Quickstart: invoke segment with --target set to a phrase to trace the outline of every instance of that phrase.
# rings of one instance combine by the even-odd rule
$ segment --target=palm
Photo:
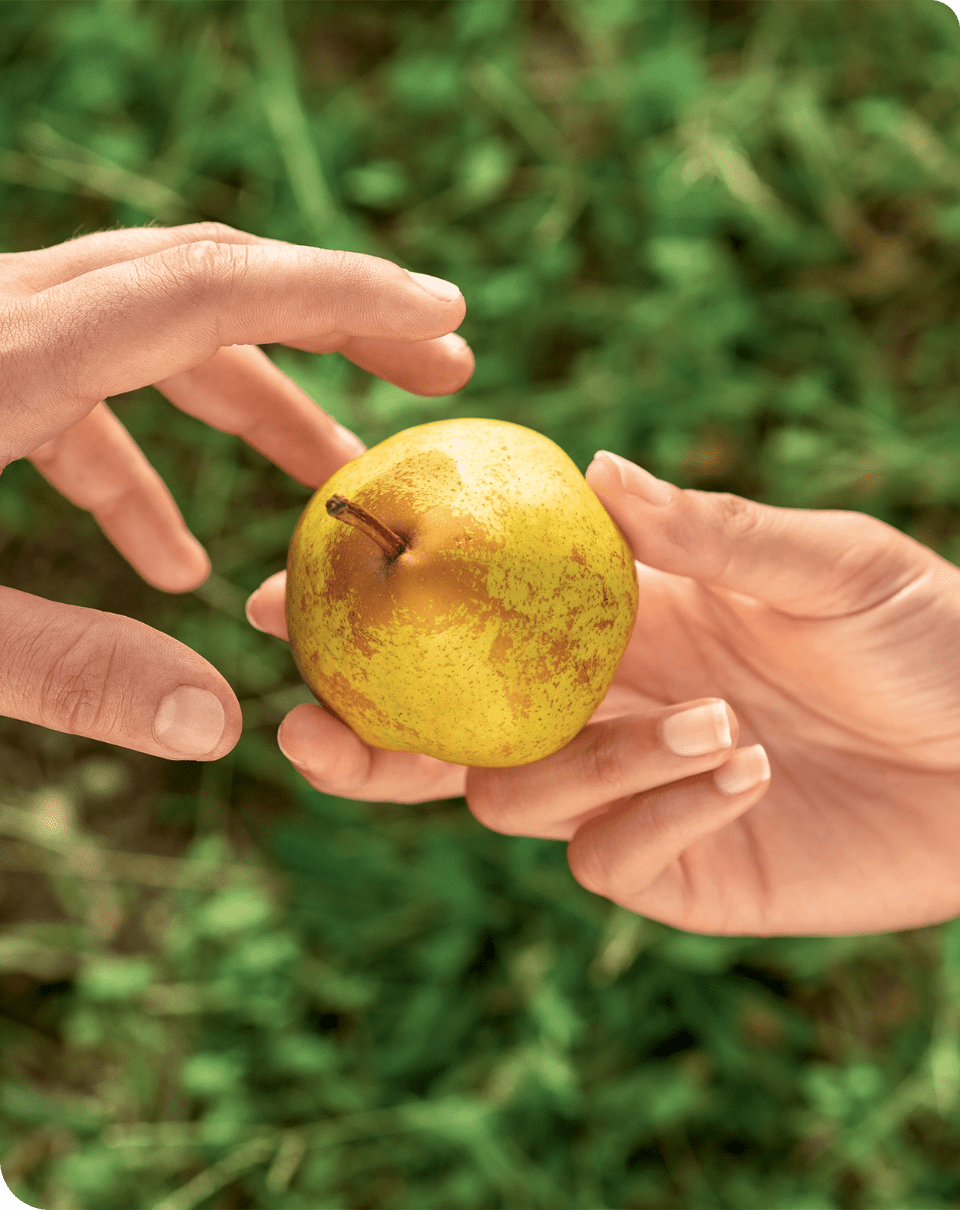
[[[937,575],[920,575],[910,587],[866,609],[841,616],[817,617],[808,599],[799,618],[742,595],[707,587],[691,579],[641,567],[640,618],[604,713],[656,707],[713,694],[728,701],[741,721],[741,744],[762,742],[770,757],[773,778],[767,795],[745,815],[688,849],[628,906],[700,932],[831,933],[923,924],[960,909],[960,880],[954,875],[960,852],[960,774],[960,649],[960,572],[941,562]],[[904,920],[904,897],[915,919]]]
[[[768,508],[736,497],[657,486],[658,500],[644,471],[620,458],[620,484],[598,458],[586,476],[639,559],[640,601],[636,628],[611,689],[591,722],[635,715],[639,726],[604,730],[624,746],[614,762],[642,784],[653,757],[636,744],[644,722],[682,704],[710,697],[726,700],[740,723],[740,747],[761,743],[770,758],[771,777],[766,794],[723,799],[709,772],[645,782],[648,788],[611,801],[609,780],[597,767],[593,737],[522,770],[467,770],[419,755],[367,749],[346,728],[315,707],[298,707],[280,733],[301,755],[298,767],[322,789],[352,797],[414,802],[465,793],[477,817],[502,831],[569,839],[573,872],[586,885],[643,915],[701,933],[826,935],[917,927],[960,914],[960,588],[960,571],[896,530],[862,514]],[[264,628],[283,636],[282,575],[262,588],[257,612]]]

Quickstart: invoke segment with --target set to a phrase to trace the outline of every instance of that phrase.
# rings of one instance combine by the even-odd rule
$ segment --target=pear
[[[293,658],[316,698],[369,745],[395,751],[414,751],[466,766],[507,767],[536,761],[566,745],[590,719],[613,680],[635,624],[638,596],[635,564],[628,543],[570,458],[547,437],[511,422],[467,418],[424,424],[395,434],[336,471],[314,495],[298,520],[289,548],[286,611]]]

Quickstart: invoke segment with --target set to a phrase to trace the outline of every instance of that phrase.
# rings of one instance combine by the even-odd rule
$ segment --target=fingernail
[[[695,707],[666,717],[662,725],[662,732],[665,745],[674,753],[683,756],[693,756],[714,752],[730,745],[732,740],[727,712],[723,702],[716,702]]]
[[[153,733],[157,741],[186,757],[193,757],[208,754],[217,746],[223,734],[225,719],[223,706],[214,694],[198,687],[182,685],[163,698],[155,715]]]
[[[299,769],[304,767],[302,762],[292,755],[292,754],[284,744],[282,738],[282,725],[277,734],[277,742],[281,752],[288,761],[295,767]]]
[[[452,302],[458,300],[461,292],[457,286],[445,280],[429,275],[416,272],[408,271],[410,277],[420,285],[423,289],[436,298],[445,302]]]
[[[616,484],[629,494],[645,501],[650,504],[660,506],[667,504],[672,500],[674,492],[672,485],[660,480],[641,467],[609,451],[601,450],[595,454],[595,459]]]
[[[266,632],[264,627],[259,624],[253,615],[253,610],[256,600],[261,594],[261,589],[257,589],[250,595],[245,604],[245,613],[248,623],[254,628],[261,632]]]
[[[770,776],[770,765],[764,749],[760,744],[737,750],[726,764],[716,771],[713,777],[714,783],[720,792],[727,795],[737,795],[754,788]]]

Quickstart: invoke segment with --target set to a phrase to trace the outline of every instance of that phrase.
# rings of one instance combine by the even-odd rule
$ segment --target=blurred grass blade
[[[103,197],[121,202],[144,211],[162,222],[174,224],[192,217],[192,209],[188,202],[166,186],[125,168],[62,136],[45,123],[31,123],[26,130],[26,141],[36,147],[32,155],[18,157],[13,153],[6,153],[5,161],[8,171],[12,169],[27,177],[29,173],[29,161],[33,160],[42,168],[60,175]]]
[[[555,1210],[732,1208],[946,1210],[960,1202],[960,925],[868,937],[703,937],[644,919],[588,893],[572,879],[563,842],[490,832],[459,801],[360,803],[311,789],[277,749],[279,718],[309,698],[284,643],[246,624],[245,596],[280,567],[308,492],[235,438],[208,428],[145,388],[115,402],[207,549],[216,572],[199,591],[169,597],[142,584],[84,514],[57,498],[25,459],[0,474],[0,580],[14,590],[131,616],[188,645],[230,680],[244,711],[244,733],[221,762],[169,761],[0,718],[0,1164],[16,1197],[49,1210],[366,1207]],[[476,375],[456,396],[424,398],[370,376],[343,357],[270,349],[278,367],[372,446],[401,428],[461,413],[511,420],[545,432],[584,469],[597,448],[613,449],[682,487],[747,496],[776,506],[869,512],[960,564],[960,25],[935,0],[697,3],[670,0],[171,3],[167,0],[39,4],[7,0],[0,16],[0,248],[44,249],[84,232],[203,216],[264,236],[370,251],[459,283],[468,304],[462,332],[476,353]]]
[[[192,1210],[232,1181],[235,1177],[264,1162],[276,1147],[276,1137],[260,1137],[243,1144],[216,1163],[206,1169],[169,1196],[154,1204],[151,1210]]]
[[[547,163],[565,162],[570,154],[561,131],[520,85],[506,73],[500,65],[486,58],[478,58],[468,71],[468,80],[479,95],[508,121],[537,155]]]
[[[311,241],[319,244],[330,243],[343,228],[343,219],[324,173],[318,152],[314,143],[298,86],[298,70],[285,19],[283,0],[247,0],[246,11],[250,42],[258,60],[257,83],[265,114],[274,136],[295,198]]]

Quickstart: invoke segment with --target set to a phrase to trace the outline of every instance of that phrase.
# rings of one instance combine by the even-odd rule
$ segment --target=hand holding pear
[[[319,700],[369,745],[390,750],[421,752],[455,764],[503,768],[537,761],[567,744],[590,719],[613,680],[636,620],[637,582],[632,553],[624,538],[572,461],[549,439],[522,426],[489,419],[453,419],[410,428],[389,438],[336,471],[308,503],[293,534],[288,560],[286,614],[293,654],[303,677]]]

